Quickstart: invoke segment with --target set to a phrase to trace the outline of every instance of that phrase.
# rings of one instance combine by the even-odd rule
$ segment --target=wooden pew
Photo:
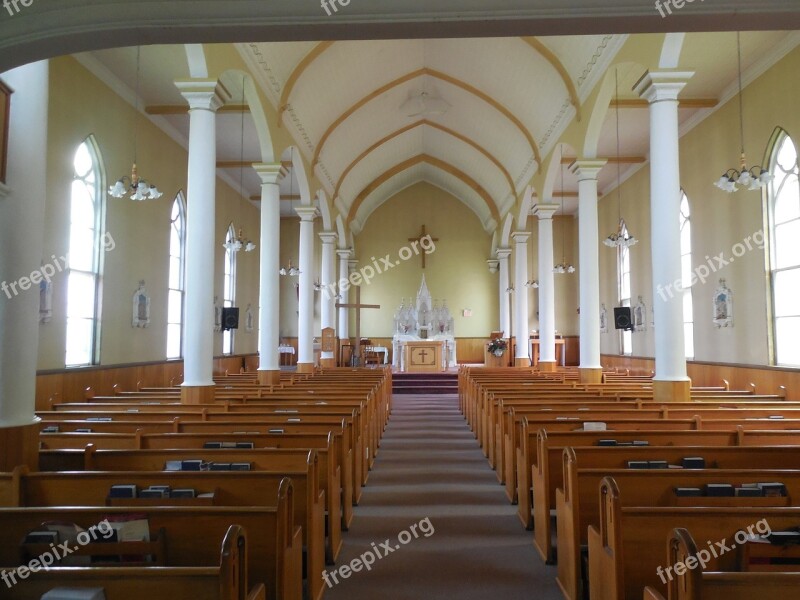
[[[573,448],[568,448],[563,452],[565,475],[564,487],[556,491],[558,546],[558,583],[567,598],[576,600],[581,597],[581,549],[587,542],[587,530],[589,526],[599,527],[600,515],[597,500],[597,490],[602,479],[607,476],[614,479],[620,491],[622,506],[675,506],[680,505],[703,506],[800,506],[800,471],[781,470],[778,462],[763,462],[770,458],[779,460],[781,449],[789,461],[800,453],[800,447],[788,448],[773,448],[759,454],[760,448],[725,448],[707,449],[709,458],[716,456],[724,462],[744,464],[746,468],[673,469],[645,470],[618,468],[577,468],[576,454]],[[675,487],[700,487],[709,483],[753,483],[760,481],[779,481],[786,484],[788,496],[781,498],[712,498],[705,497],[676,498],[673,492]],[[547,551],[541,547],[541,539],[537,536],[537,547],[542,554]],[[701,452],[690,456],[701,456],[704,449],[690,448]],[[748,461],[748,451],[753,455]]]
[[[46,451],[40,452],[40,467],[42,471],[163,471],[168,460],[180,460],[199,459],[209,462],[250,462],[253,470],[277,473],[298,468],[298,462],[307,460],[309,449],[254,449],[244,450],[210,449],[124,450],[99,450],[91,445],[82,451],[78,450]],[[340,489],[338,472],[332,469],[330,462],[323,461],[322,453],[317,449],[320,464],[317,470],[325,500],[328,517],[325,521],[326,543],[326,553],[331,561],[335,561],[342,547],[340,493],[335,490]]]
[[[324,590],[323,582],[319,575],[324,568],[326,556],[325,517],[325,496],[320,484],[318,454],[312,449],[304,460],[298,455],[292,468],[279,469],[274,472],[262,471],[235,472],[217,471],[192,472],[136,471],[111,472],[97,471],[57,473],[49,472],[28,473],[24,467],[17,468],[10,478],[0,478],[0,497],[10,498],[10,502],[1,506],[130,506],[164,506],[193,504],[200,501],[170,498],[158,499],[108,499],[108,493],[113,484],[131,484],[143,489],[152,485],[171,485],[173,489],[192,488],[200,492],[213,492],[214,496],[209,500],[213,506],[273,506],[284,477],[290,477],[293,485],[294,512],[295,524],[302,527],[306,554],[306,575],[313,600],[320,598]]]
[[[132,597],[146,597],[151,600],[172,600],[189,597],[195,600],[267,600],[266,587],[262,582],[252,587],[248,585],[248,542],[245,530],[237,525],[230,525],[222,542],[217,566],[189,567],[51,567],[47,570],[39,570],[3,591],[3,597],[12,600],[23,600],[40,597],[49,590],[56,587],[103,587],[107,600],[125,600]]]
[[[48,521],[72,522],[87,528],[119,515],[142,514],[148,519],[151,530],[166,529],[168,537],[168,567],[211,567],[219,564],[219,544],[232,524],[238,524],[248,532],[248,585],[250,589],[264,583],[268,600],[302,600],[302,531],[294,526],[292,490],[291,480],[285,478],[275,507],[136,507],[135,511],[125,507],[98,507],[0,508],[0,565],[15,566],[19,564],[19,542],[26,534]],[[124,568],[121,573],[129,584],[130,572]],[[178,593],[173,598],[185,598],[186,594]]]
[[[755,598],[797,598],[800,594],[800,573],[783,571],[775,572],[709,572],[695,568],[669,579],[667,584],[668,598],[676,600],[751,600]],[[697,557],[698,548],[689,531],[683,528],[675,528],[668,539],[666,560],[665,565],[686,564],[690,558],[689,565],[697,562],[689,557]],[[665,600],[664,596],[651,587],[645,587],[644,600]]]
[[[729,508],[707,507],[626,507],[621,504],[619,490],[612,478],[604,478],[600,486],[599,495],[601,518],[599,529],[591,525],[588,531],[590,600],[622,600],[640,597],[645,586],[649,586],[664,594],[667,586],[660,581],[657,571],[658,567],[667,568],[664,564],[663,542],[675,527],[684,527],[692,532],[697,538],[713,542],[725,540],[728,545],[734,544],[734,534],[765,521],[773,532],[795,527],[800,520],[800,507],[776,508],[767,507]],[[737,563],[737,552],[731,550],[712,559],[707,569],[720,571],[735,571]]]

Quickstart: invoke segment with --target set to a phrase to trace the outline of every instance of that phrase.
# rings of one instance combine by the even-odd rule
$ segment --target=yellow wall
[[[186,191],[187,152],[140,114],[138,118],[138,163],[140,175],[159,186],[164,195],[160,200],[139,202],[108,197],[105,229],[115,242],[115,248],[104,255],[100,364],[116,364],[163,360],[166,353],[166,322],[170,217],[173,200],[180,189]],[[52,254],[66,255],[69,245],[69,190],[73,174],[72,161],[76,148],[90,134],[95,136],[106,173],[105,188],[130,170],[133,154],[134,109],[69,56],[51,60],[48,156],[48,188],[43,259],[48,262]],[[217,180],[215,288],[222,297],[223,242],[229,221],[245,228],[244,234],[254,240],[259,238],[258,211],[227,185]],[[53,321],[40,326],[39,369],[63,369],[66,328],[66,275],[53,279]],[[242,252],[238,262],[237,304],[241,309],[241,330],[236,335],[235,352],[240,353],[253,352],[257,346],[257,333],[244,331],[244,312],[250,302],[257,317],[258,297],[258,254]],[[142,278],[151,297],[151,324],[145,329],[134,329],[131,325],[133,294]],[[221,354],[223,336],[216,334],[215,353]]]
[[[730,258],[733,246],[764,227],[762,196],[759,192],[740,191],[730,196],[711,185],[728,168],[739,165],[738,101],[735,97],[680,139],[681,183],[689,198],[692,221],[693,266],[697,267],[721,252]],[[767,299],[764,250],[754,249],[716,273],[705,284],[699,283],[693,287],[695,356],[697,360],[763,365],[769,362]],[[745,88],[745,143],[750,165],[766,162],[765,154],[776,126],[785,128],[796,142],[800,141],[800,112],[796,106],[800,93],[800,49],[796,49]],[[634,303],[638,294],[642,294],[649,311],[660,298],[654,295],[651,277],[649,164],[622,185],[623,212],[630,229],[641,241],[632,251],[632,282]],[[712,322],[712,295],[722,276],[734,294],[734,328],[717,329]],[[601,248],[601,297],[610,313],[616,302],[616,264],[613,251]],[[600,201],[600,234],[603,238],[615,228],[617,217],[616,197],[614,192]],[[633,335],[633,355],[638,356],[654,356],[653,331],[648,326],[648,331]],[[618,334],[612,330],[602,337],[602,352],[619,353]],[[692,57],[684,57],[685,64],[690,64]]]
[[[361,301],[365,303],[382,305],[380,310],[363,310],[362,315],[362,335],[369,337],[391,337],[393,333],[393,316],[403,297],[415,299],[424,273],[432,298],[441,301],[445,299],[453,317],[456,337],[486,336],[497,327],[498,313],[497,275],[489,272],[487,262],[492,239],[483,229],[476,215],[459,200],[439,188],[427,183],[418,183],[400,192],[373,212],[362,231],[355,239],[356,257],[359,261],[358,270],[373,263],[373,257],[381,264],[380,259],[389,254],[392,261],[400,264],[376,276],[369,285],[362,285]],[[426,256],[426,270],[421,265],[422,249],[407,260],[401,260],[401,249],[411,246],[407,239],[419,236],[423,223],[433,238],[439,238],[434,251]],[[469,308],[474,316],[464,317],[461,312]],[[351,325],[351,336],[356,334]]]

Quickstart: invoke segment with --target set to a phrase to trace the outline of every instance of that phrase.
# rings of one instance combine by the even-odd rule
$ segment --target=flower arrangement
[[[502,356],[505,352],[508,346],[507,340],[500,338],[495,338],[490,341],[488,347],[488,351],[496,356]]]

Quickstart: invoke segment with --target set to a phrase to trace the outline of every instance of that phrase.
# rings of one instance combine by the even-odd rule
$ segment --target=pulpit
[[[406,341],[402,343],[403,355],[401,370],[405,372],[440,372],[446,370],[446,345],[444,341],[422,340],[418,341]]]

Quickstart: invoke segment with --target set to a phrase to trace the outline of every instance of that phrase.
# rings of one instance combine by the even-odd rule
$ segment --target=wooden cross
[[[417,242],[421,244],[421,240],[426,237],[428,237],[428,234],[426,234],[426,226],[423,224],[421,229],[421,233],[419,237],[415,238],[408,238],[408,242]],[[426,269],[426,257],[427,253],[423,250],[421,253],[422,265],[422,269]],[[437,242],[440,240],[437,238],[431,238],[429,239],[433,242]]]
[[[356,299],[355,303],[336,303],[334,307],[339,308],[356,309],[355,339],[356,337],[355,356],[360,358],[361,342],[361,333],[360,329],[361,315],[361,309],[380,309],[381,305],[375,305],[361,304],[361,299],[360,286],[355,286],[356,292]]]

